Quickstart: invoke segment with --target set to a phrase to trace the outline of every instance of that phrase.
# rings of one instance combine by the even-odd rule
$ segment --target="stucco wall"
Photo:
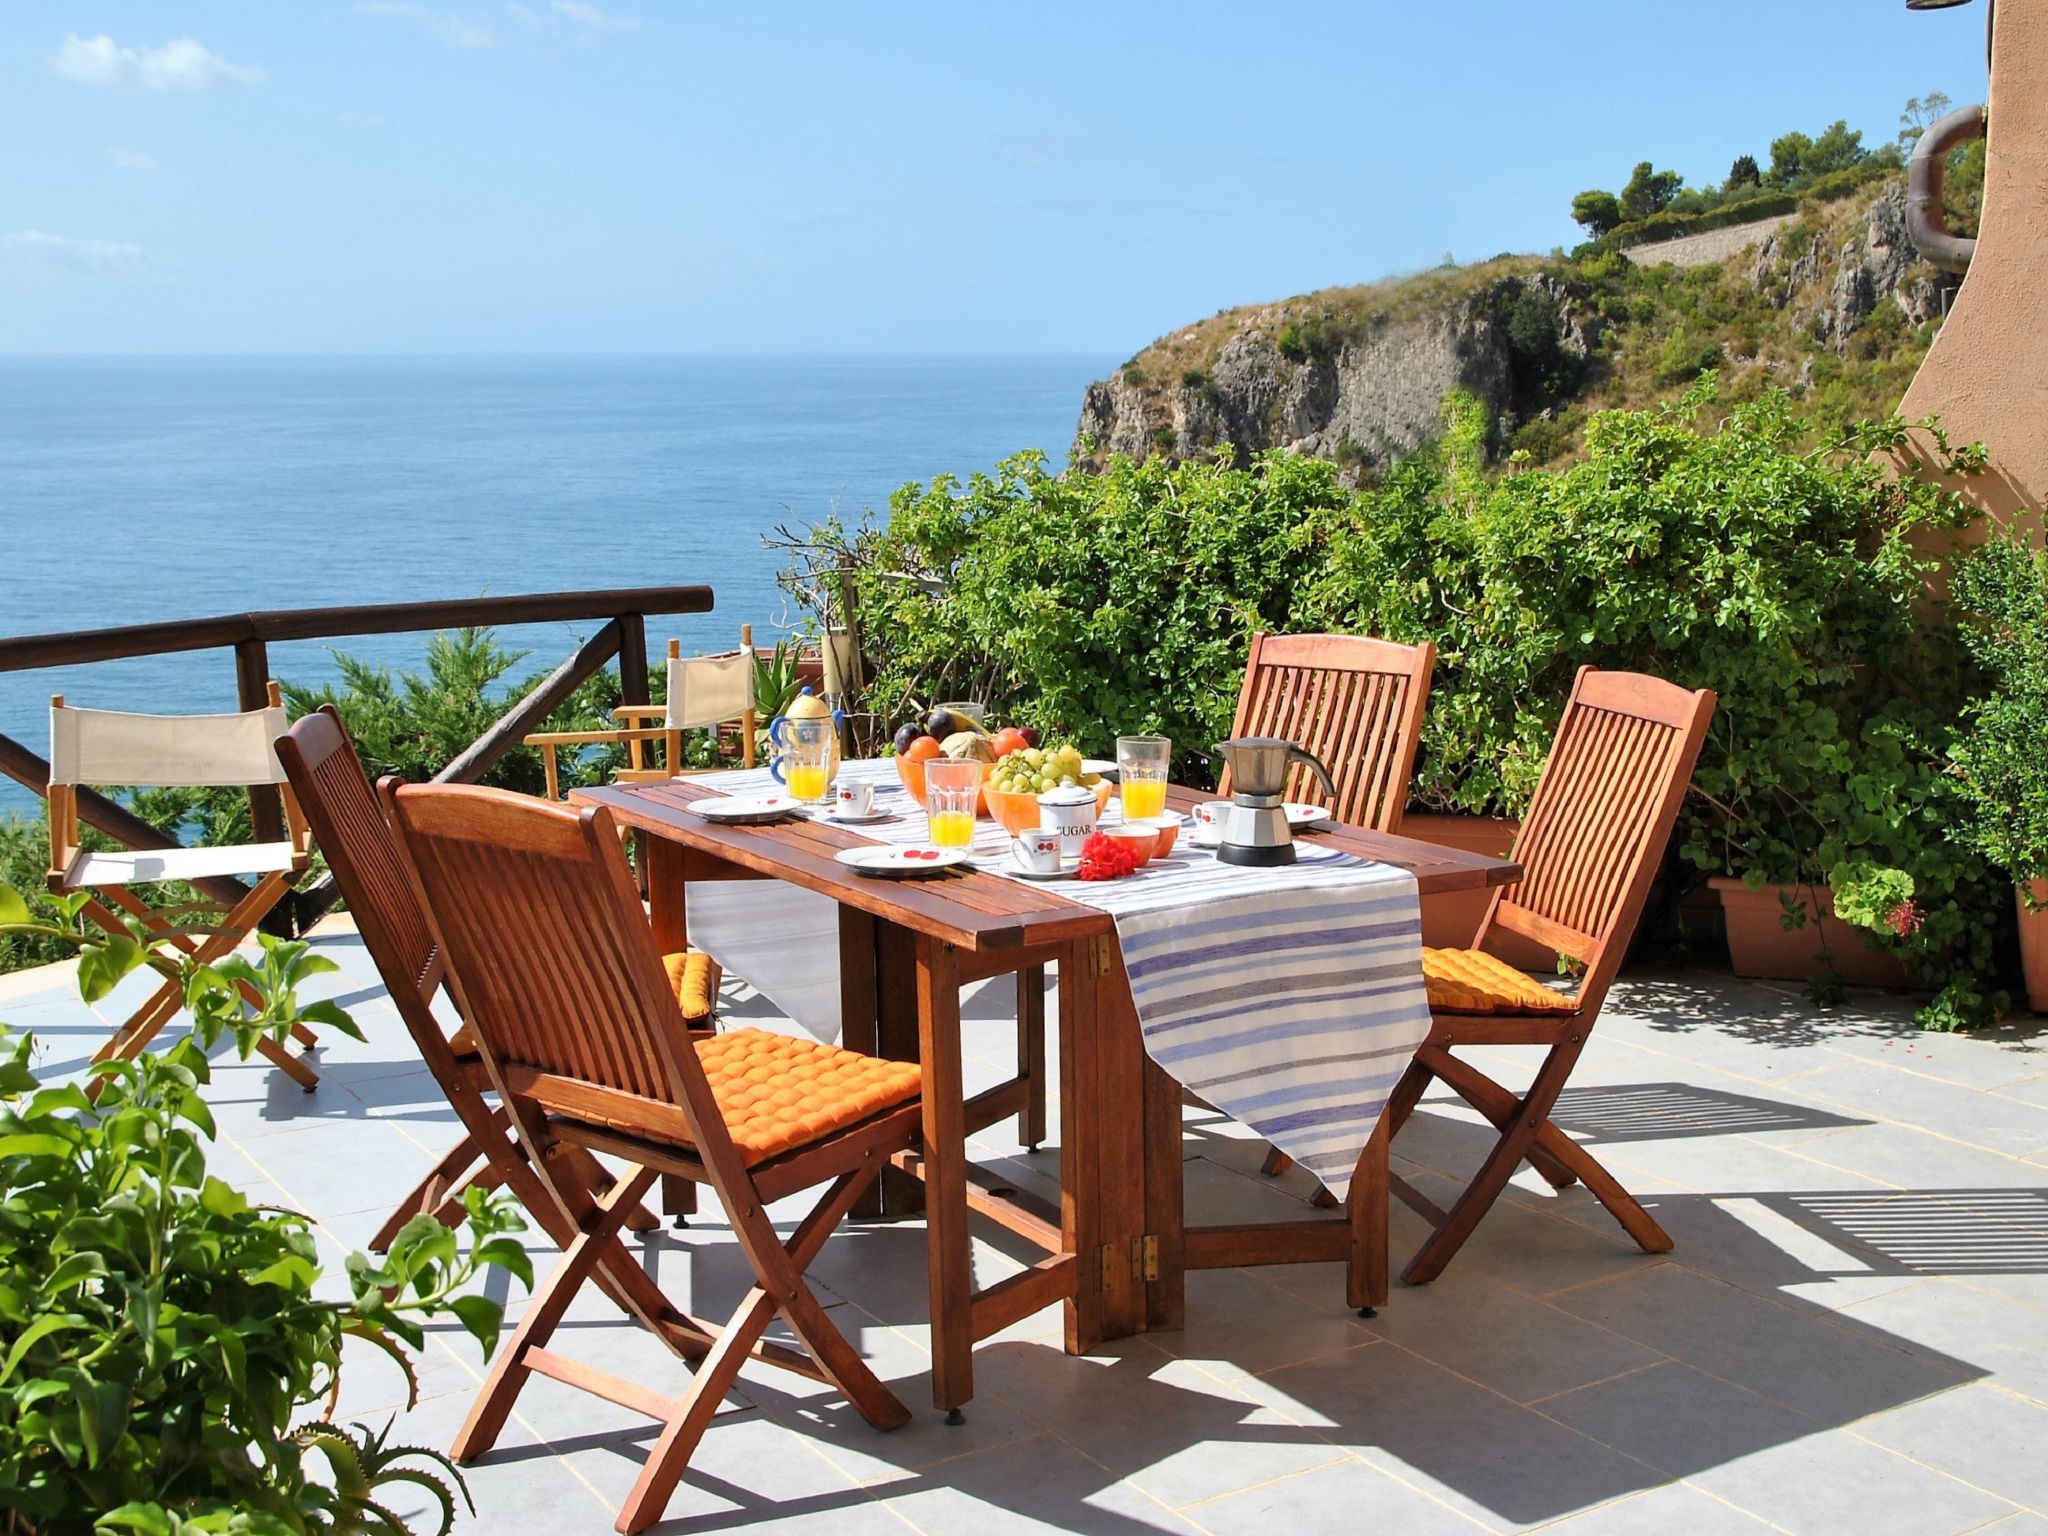
[[[1999,0],[1993,42],[1988,119],[1986,187],[1979,238],[1970,269],[1946,321],[1899,408],[1908,421],[1939,414],[1954,443],[1985,442],[1993,470],[1957,486],[1988,511],[2005,515],[2039,513],[2048,505],[2048,0]]]

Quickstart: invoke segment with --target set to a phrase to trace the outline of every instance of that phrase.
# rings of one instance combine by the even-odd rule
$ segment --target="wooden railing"
[[[193,650],[233,649],[240,709],[262,708],[270,675],[268,643],[481,626],[606,619],[605,625],[435,776],[437,782],[474,782],[616,656],[623,704],[647,703],[646,616],[711,612],[712,588],[695,585],[552,593],[389,604],[270,611],[56,634],[0,639],[0,672],[23,671]],[[80,818],[128,848],[175,847],[175,836],[83,786],[77,795]],[[0,771],[46,798],[50,764],[22,743],[0,733]],[[260,787],[251,792],[252,831],[260,841],[284,838],[282,804],[274,788]],[[286,916],[301,931],[332,905],[336,896],[331,880],[324,880],[295,897]],[[245,890],[237,880],[204,881],[202,894],[231,903]]]

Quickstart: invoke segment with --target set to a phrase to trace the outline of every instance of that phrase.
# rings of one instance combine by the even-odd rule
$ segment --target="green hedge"
[[[1326,461],[1271,452],[1245,466],[1111,462],[1101,474],[1048,476],[1041,455],[1020,455],[989,475],[903,487],[892,500],[890,524],[849,538],[875,710],[896,719],[944,697],[983,697],[1003,715],[1105,750],[1118,732],[1155,729],[1200,749],[1227,733],[1249,634],[1258,629],[1370,633],[1440,648],[1414,799],[1422,808],[1515,815],[1527,804],[1574,671],[1582,664],[1644,670],[1722,697],[1676,839],[1690,868],[1766,881],[1826,880],[1836,870],[1905,870],[1917,894],[1918,928],[1877,937],[1946,990],[1932,1020],[1978,1018],[1994,1003],[1993,942],[2010,901],[1980,855],[1945,836],[1955,808],[1946,754],[1975,677],[1942,608],[1930,603],[1914,533],[1963,521],[1963,504],[1926,483],[1888,480],[1867,459],[1897,428],[1862,429],[1828,452],[1804,452],[1785,397],[1770,394],[1705,429],[1694,425],[1714,397],[1711,375],[1675,409],[1594,417],[1583,463],[1489,481],[1482,469],[1483,413],[1455,400],[1444,442],[1399,464],[1377,488],[1350,493]]]
[[[1886,176],[1898,174],[1895,164],[1858,165],[1817,178],[1805,187],[1748,198],[1697,214],[1661,213],[1617,227],[1593,245],[1613,248],[1625,248],[1687,236],[1797,212],[1804,206],[1839,200]]]

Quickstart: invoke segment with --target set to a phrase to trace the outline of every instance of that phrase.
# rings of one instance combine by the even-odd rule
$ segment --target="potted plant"
[[[1962,810],[1955,833],[2013,880],[2028,1004],[2035,1013],[2048,1013],[2048,774],[2043,771],[2044,751],[2048,751],[2048,557],[2035,550],[2020,531],[2005,528],[1958,560],[1952,588],[1966,650],[1988,678],[1989,688],[1965,707],[1963,724],[1949,752],[1954,785]]]

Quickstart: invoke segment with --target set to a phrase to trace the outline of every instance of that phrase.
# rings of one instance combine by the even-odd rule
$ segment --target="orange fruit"
[[[941,755],[941,743],[937,738],[927,735],[918,739],[901,755],[911,762],[924,762]]]

